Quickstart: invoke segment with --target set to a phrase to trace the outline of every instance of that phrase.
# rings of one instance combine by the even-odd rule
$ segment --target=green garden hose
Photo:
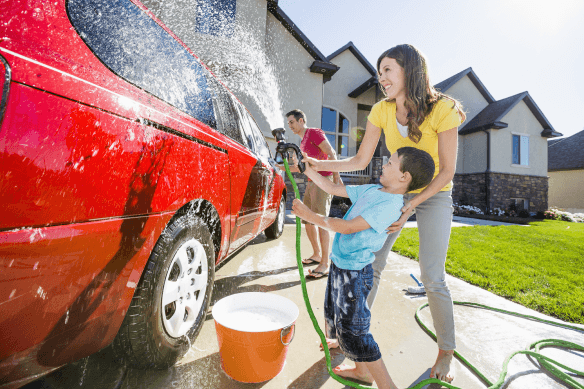
[[[530,355],[535,359],[556,378],[567,386],[579,389],[584,389],[583,385],[570,376],[559,369],[560,367],[579,376],[584,376],[584,371],[575,370],[539,353],[540,349],[551,347],[573,350],[584,351],[584,346],[566,341],[554,339],[545,339],[533,343],[525,350],[520,350],[513,353],[506,358],[498,380],[493,384],[483,374],[458,352],[454,350],[454,355],[466,366],[481,379],[488,389],[499,389],[504,383],[508,368],[508,364],[513,357],[518,354]],[[366,389],[373,388],[349,381],[335,374],[332,369],[330,353],[325,336],[320,327],[313,312],[308,296],[301,257],[300,239],[301,233],[301,220],[296,216],[296,256],[301,282],[303,296],[306,307],[314,327],[319,336],[325,353],[328,373],[331,377],[342,384],[355,388]],[[470,302],[462,302],[454,301],[454,305],[459,305],[490,310],[561,327],[582,332],[581,328],[541,319],[536,317],[517,313]],[[424,386],[434,382],[450,389],[462,389],[451,384],[435,378],[431,378],[422,381],[408,389],[420,389]],[[429,305],[425,303],[416,310],[415,319],[424,330],[436,341],[436,336],[422,321],[419,317],[419,312]],[[283,160],[288,177],[292,184],[296,198],[300,198],[297,185],[290,171],[286,157]]]

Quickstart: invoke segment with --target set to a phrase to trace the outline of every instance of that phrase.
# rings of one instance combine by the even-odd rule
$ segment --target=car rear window
[[[216,120],[210,91],[204,69],[200,62],[143,11],[128,0],[68,0],[67,9],[71,22],[82,39],[94,53],[109,69],[122,78],[154,95],[211,127],[216,128]]]

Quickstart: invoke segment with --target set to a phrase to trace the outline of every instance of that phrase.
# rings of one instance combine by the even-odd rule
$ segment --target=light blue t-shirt
[[[382,248],[387,236],[386,228],[399,219],[404,204],[402,195],[388,193],[380,191],[383,187],[379,185],[361,185],[357,186],[346,186],[347,193],[353,205],[344,216],[344,220],[351,220],[361,215],[371,228],[352,234],[344,234],[336,233],[333,243],[331,259],[337,267],[347,270],[360,270],[374,261],[374,253]]]

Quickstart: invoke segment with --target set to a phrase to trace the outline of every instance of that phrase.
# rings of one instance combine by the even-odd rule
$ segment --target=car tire
[[[214,282],[215,268],[214,246],[208,227],[200,217],[187,214],[177,218],[169,224],[161,235],[150,256],[121,327],[112,345],[113,350],[119,362],[143,369],[164,369],[174,365],[176,361],[186,353],[202,328],[206,318]]]
[[[277,239],[282,235],[284,226],[285,219],[286,201],[285,196],[282,196],[276,218],[272,224],[265,230],[265,234],[268,239]]]

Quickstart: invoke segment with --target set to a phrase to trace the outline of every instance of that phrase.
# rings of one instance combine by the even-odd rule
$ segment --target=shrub
[[[540,220],[545,219],[545,213],[541,211],[538,211],[534,217],[535,219],[539,219]]]
[[[524,209],[520,211],[519,211],[518,215],[520,216],[518,217],[524,218],[528,218],[530,216],[528,211]]]
[[[549,210],[544,212],[544,215],[546,219],[566,221],[567,222],[584,223],[584,214],[580,213],[574,214],[553,208]]]

